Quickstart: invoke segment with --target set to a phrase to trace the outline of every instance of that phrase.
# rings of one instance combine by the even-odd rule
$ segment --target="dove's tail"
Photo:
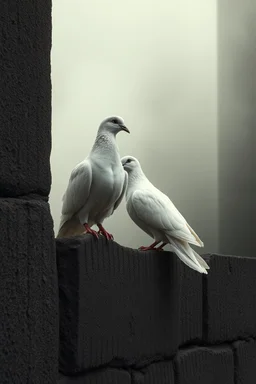
[[[173,250],[176,254],[186,265],[200,273],[208,274],[206,269],[209,269],[209,267],[202,257],[195,252],[189,245],[189,244],[185,242],[178,239],[176,239],[170,236],[168,236],[171,245]]]
[[[194,230],[190,227],[188,223],[186,223],[187,226],[189,230],[196,240],[196,242],[192,244],[196,244],[195,245],[200,247],[204,247],[204,244]]]
[[[85,231],[85,229],[83,225],[81,225],[79,221],[75,216],[70,218],[71,217],[67,218],[64,216],[62,216],[61,219],[59,231],[57,237],[58,238],[66,238],[75,236],[83,234]]]

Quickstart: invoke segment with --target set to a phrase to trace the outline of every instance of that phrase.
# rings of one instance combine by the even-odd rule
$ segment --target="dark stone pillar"
[[[57,277],[52,218],[47,201],[51,183],[50,165],[51,137],[51,91],[50,68],[51,30],[51,0],[26,0],[3,0],[1,4],[0,21],[1,28],[0,37],[0,229],[0,257],[1,261],[0,276],[0,384],[30,383],[55,384],[58,378],[58,312]]]
[[[0,42],[0,141],[1,148],[0,155],[0,196],[9,197],[37,194],[41,197],[48,197],[50,189],[51,179],[49,158],[51,149],[51,90],[50,67],[51,31],[51,0],[42,1],[36,0],[3,0],[1,2],[0,23],[1,27]]]

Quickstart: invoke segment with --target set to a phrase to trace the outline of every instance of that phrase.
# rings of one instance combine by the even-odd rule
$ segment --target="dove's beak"
[[[122,130],[128,133],[130,133],[129,129],[123,124],[119,124],[119,125],[121,129]]]

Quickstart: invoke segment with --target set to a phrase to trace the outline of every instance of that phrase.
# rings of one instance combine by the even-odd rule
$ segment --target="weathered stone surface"
[[[256,344],[255,340],[248,340],[246,341],[238,341],[234,343],[233,348],[234,346],[235,364],[236,364],[235,369],[235,384],[251,384],[255,382],[256,374]]]
[[[208,275],[203,277],[204,312],[203,316],[204,326],[204,339],[205,343],[225,342],[253,336],[256,336],[256,281],[255,277],[256,273],[256,258],[251,258],[235,256],[225,256],[212,254],[214,255],[208,255],[208,262],[210,266],[210,270]]]
[[[76,372],[110,363],[121,367],[136,366],[140,367],[153,361],[159,356],[171,356],[176,352],[179,342],[179,328],[180,266],[176,257],[167,252],[142,252],[122,247],[114,242],[108,242],[102,236],[98,241],[89,235],[70,239],[60,239],[56,241],[59,282],[60,308],[60,368],[63,373],[67,374]]]
[[[121,369],[106,368],[108,369],[101,369],[96,371],[83,374],[75,377],[60,375],[59,379],[58,384],[131,384],[131,376],[129,372]]]
[[[210,348],[202,347],[193,347],[180,351],[177,355],[175,359],[176,380],[175,384],[214,384],[218,383],[222,384],[234,384],[234,369],[233,354],[231,348],[227,347],[214,347]]]
[[[51,0],[26,0],[22,1],[16,0],[3,0],[1,4],[0,20],[1,30],[0,59],[0,185],[0,197],[15,197],[29,194],[38,195],[47,198],[50,190],[51,178],[49,157],[51,149],[51,88],[50,71],[51,27]]]
[[[53,225],[48,204],[40,201],[27,201],[12,199],[0,199],[0,258],[1,262],[0,277],[0,384],[7,384],[13,383],[56,384],[58,371],[58,343],[59,339],[58,324],[58,293],[55,251],[53,233]]]

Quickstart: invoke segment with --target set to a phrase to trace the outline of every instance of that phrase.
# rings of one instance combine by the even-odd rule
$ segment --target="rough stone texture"
[[[203,277],[204,311],[204,330],[204,341],[207,343],[224,342],[241,338],[256,336],[256,280],[255,276],[256,266],[256,259],[235,256],[208,255],[207,259],[211,269],[209,274]]]
[[[47,198],[50,190],[51,179],[49,159],[51,147],[51,92],[50,69],[51,27],[51,0],[40,1],[36,0],[2,0],[1,5],[0,19],[1,31],[0,58],[0,172],[0,197],[15,197],[29,194],[40,195]]]
[[[14,199],[0,199],[0,257],[1,261],[0,278],[0,384],[20,383],[46,384],[56,384],[58,364],[58,295],[56,263],[53,234],[53,225],[48,204],[40,201],[26,201]]]
[[[179,342],[179,306],[180,284],[180,265],[170,252],[141,252],[122,247],[117,244],[102,237],[98,241],[89,235],[80,237],[71,239],[58,239],[56,243],[59,280],[60,312],[60,370],[65,374],[80,372],[87,369],[109,363],[113,366],[125,367],[129,366],[140,367],[153,361],[159,357],[170,357],[175,353]]]
[[[109,368],[105,369],[99,370],[75,377],[60,375],[59,379],[58,384],[131,384],[131,377],[130,373],[124,370],[120,369],[114,369]]]
[[[236,364],[235,373],[235,384],[251,384],[255,383],[256,379],[256,344],[255,340],[251,340],[247,341],[238,341],[234,343],[233,348],[234,346],[235,366]]]
[[[180,261],[181,265],[182,275],[181,289],[180,306],[180,345],[199,341],[202,340],[203,322],[203,304],[202,281],[202,275],[186,266],[185,264]]]
[[[144,374],[144,379],[143,384],[173,384],[175,383],[174,378],[174,374],[173,365],[172,361],[163,361],[165,362],[160,362],[151,364],[150,366],[143,370],[142,370]]]
[[[211,348],[201,347],[194,347],[179,352],[175,359],[175,367],[176,377],[175,384],[234,384],[234,369],[233,354],[231,348],[215,347]]]
[[[132,384],[144,384],[144,374],[139,370],[134,370],[134,368],[131,372],[131,378]]]

